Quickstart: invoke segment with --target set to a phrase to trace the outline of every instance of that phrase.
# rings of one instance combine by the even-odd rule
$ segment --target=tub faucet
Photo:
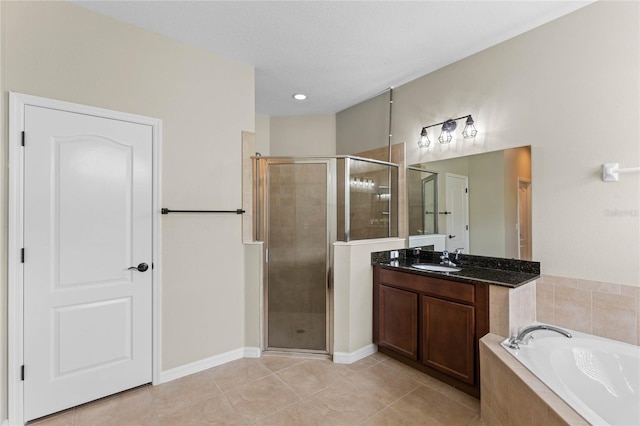
[[[443,250],[445,251],[442,251],[442,255],[440,257],[441,261],[440,264],[448,266],[454,267],[457,265],[451,261],[449,257],[449,253],[450,254],[447,250]]]
[[[527,345],[533,338],[532,333],[538,330],[547,330],[556,332],[563,335],[568,338],[572,338],[572,335],[567,331],[560,328],[549,325],[541,324],[526,327],[519,332],[517,336],[512,336],[509,340],[509,347],[516,350],[520,349],[519,344]]]

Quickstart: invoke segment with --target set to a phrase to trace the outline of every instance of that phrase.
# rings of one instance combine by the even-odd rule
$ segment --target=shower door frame
[[[337,239],[337,193],[336,189],[337,171],[337,159],[324,157],[312,158],[266,157],[254,157],[254,176],[256,176],[255,224],[255,241],[263,241],[263,282],[261,308],[262,325],[261,330],[261,350],[266,351],[274,351],[325,354],[333,354],[333,272],[332,268],[333,246]],[[326,164],[327,206],[326,216],[327,220],[325,270],[325,350],[304,349],[296,348],[284,348],[269,346],[269,317],[268,313],[269,271],[269,219],[268,215],[270,210],[269,187],[269,165],[283,165],[284,164]]]
[[[431,213],[433,216],[433,230],[432,234],[438,234],[439,228],[439,223],[438,196],[438,173],[433,173],[429,176],[421,179],[421,186],[422,208],[422,225],[423,233],[427,234],[426,230],[427,228],[425,189],[426,184],[433,182],[434,189],[433,192],[433,210],[435,210]]]

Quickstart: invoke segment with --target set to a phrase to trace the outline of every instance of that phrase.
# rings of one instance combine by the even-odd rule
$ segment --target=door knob
[[[453,235],[449,235],[448,237],[451,239],[455,238],[457,236]]]
[[[141,263],[137,266],[133,266],[128,268],[128,270],[131,270],[136,269],[140,272],[144,272],[148,270],[149,266],[145,263]]]

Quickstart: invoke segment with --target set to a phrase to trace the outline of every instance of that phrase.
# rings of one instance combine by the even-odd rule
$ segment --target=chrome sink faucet
[[[519,332],[517,336],[512,336],[509,340],[509,347],[516,350],[520,349],[519,344],[527,345],[533,338],[532,333],[538,330],[547,330],[556,332],[563,335],[568,338],[572,338],[572,335],[567,331],[560,328],[549,325],[541,324],[526,327]]]
[[[443,252],[442,250],[442,254],[440,257],[441,261],[440,264],[443,265],[454,267],[457,265],[451,261],[449,257],[450,253],[446,250],[444,250]]]
[[[455,260],[457,263],[460,259],[460,254],[462,254],[463,248],[456,248],[454,252],[455,256]]]

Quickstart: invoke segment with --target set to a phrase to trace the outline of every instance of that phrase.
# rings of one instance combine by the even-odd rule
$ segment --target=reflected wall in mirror
[[[407,168],[407,189],[410,236],[437,233],[446,235],[446,250],[453,250],[459,247],[460,233],[467,231],[468,254],[521,259],[531,259],[531,152],[529,146],[413,165]],[[462,196],[446,185],[453,180],[446,177],[466,177],[468,181],[468,208],[459,200]],[[429,188],[429,182],[433,182],[433,193]]]

